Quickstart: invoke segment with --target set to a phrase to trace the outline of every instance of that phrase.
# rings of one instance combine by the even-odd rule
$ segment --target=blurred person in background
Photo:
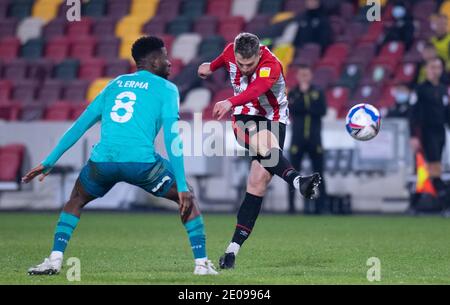
[[[322,141],[321,137],[322,123],[321,121],[327,110],[327,106],[324,93],[321,89],[312,84],[313,74],[310,67],[306,65],[300,65],[297,74],[297,84],[290,92],[288,96],[291,114],[292,124],[292,134],[290,152],[290,160],[295,169],[300,172],[303,158],[306,152],[311,160],[313,171],[319,173],[323,178],[323,170],[324,166]],[[319,189],[320,196],[315,202],[315,207],[306,206],[313,203],[309,200],[305,200],[305,212],[312,210],[319,215],[323,210],[326,198],[325,183],[323,179]],[[295,214],[294,191],[289,192],[289,212]]]
[[[411,137],[411,145],[414,152],[423,151],[426,162],[427,161],[430,178],[438,194],[439,199],[447,211],[450,203],[448,191],[447,187],[441,178],[442,170],[442,165],[441,161],[446,138],[445,125],[449,123],[450,113],[449,100],[446,86],[440,83],[440,78],[443,72],[443,67],[442,62],[439,58],[435,58],[428,61],[426,65],[426,81],[418,85],[415,91],[411,96],[410,101],[411,108],[409,117]]]
[[[332,32],[330,23],[328,17],[325,12],[322,8],[320,0],[306,0],[305,5],[306,11],[297,18],[299,26],[296,36],[294,40],[294,45],[297,47],[301,47],[307,43],[315,43],[320,45],[323,52],[331,42],[332,38]]]
[[[412,46],[414,39],[414,28],[413,19],[404,2],[405,1],[396,1],[392,8],[393,24],[385,30],[385,36],[383,44],[393,41],[400,41],[404,43],[407,50]]]
[[[395,118],[408,118],[410,106],[409,101],[411,93],[411,90],[407,84],[403,83],[397,83],[393,88],[393,93],[395,104],[387,110],[386,117]]]
[[[445,61],[445,70],[448,71],[450,66],[450,56],[449,51],[450,37],[450,33],[448,33],[448,18],[445,14],[440,14],[435,17],[431,19],[431,26],[435,33],[434,37],[431,37],[430,41],[435,47],[438,56]]]
[[[422,59],[417,65],[417,72],[416,83],[418,84],[422,83],[427,80],[426,73],[426,63],[430,60],[435,58],[439,58],[442,62],[444,68],[446,65],[445,60],[438,55],[434,44],[430,42],[426,42],[421,50],[421,53]],[[440,78],[441,83],[446,84],[448,84],[448,77],[446,73],[442,73],[441,77]]]

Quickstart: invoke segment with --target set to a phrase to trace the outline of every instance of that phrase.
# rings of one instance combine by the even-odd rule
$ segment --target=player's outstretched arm
[[[94,109],[94,107],[88,107],[69,129],[65,133],[51,153],[47,157],[47,158],[25,175],[22,179],[22,183],[27,183],[34,179],[36,176],[41,175],[38,181],[42,181],[48,175],[52,168],[63,154],[79,140],[85,132],[97,122],[101,119],[101,114]]]

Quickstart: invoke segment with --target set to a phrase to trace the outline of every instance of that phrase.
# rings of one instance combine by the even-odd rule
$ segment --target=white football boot
[[[213,264],[210,260],[206,260],[202,262],[196,262],[194,272],[192,272],[196,275],[217,275],[218,273],[215,269],[214,265]]]
[[[58,274],[60,271],[62,266],[63,258],[62,256],[53,257],[55,256],[50,255],[50,257],[44,259],[43,263],[40,264],[35,266],[28,269],[28,274],[31,275],[51,275]]]

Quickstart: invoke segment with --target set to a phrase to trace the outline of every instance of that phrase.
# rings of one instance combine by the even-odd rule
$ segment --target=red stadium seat
[[[8,37],[3,39],[2,39],[0,43],[0,58],[3,60],[11,60],[17,58],[20,46],[20,41],[18,38],[12,37]]]
[[[212,103],[214,104],[218,102],[234,96],[234,93],[232,88],[225,88],[215,93],[212,99]]]
[[[4,67],[3,70],[3,78],[7,79],[11,81],[22,80],[26,78],[27,76],[28,65],[26,60],[20,59],[10,60]]]
[[[232,42],[238,33],[239,34],[243,30],[245,22],[244,18],[240,16],[234,16],[230,17],[223,17],[219,25],[218,33],[228,42]]]
[[[217,34],[218,22],[218,18],[214,16],[201,16],[201,17],[197,19],[194,25],[194,32],[198,33],[199,34],[203,36],[201,37],[206,37],[211,36]]]
[[[350,90],[346,87],[337,86],[332,88],[331,88],[326,91],[326,97],[328,106],[335,108],[338,112],[339,114],[339,110],[346,105],[350,94]]]
[[[45,111],[44,120],[49,121],[63,121],[70,120],[71,118],[72,106],[70,103],[66,102],[58,102],[46,107]]]
[[[9,100],[10,96],[11,96],[12,86],[11,82],[7,80],[0,80],[0,104],[2,100],[3,101]]]
[[[183,67],[183,63],[182,60],[178,59],[170,59],[172,67],[171,65],[171,68],[170,79],[172,79],[178,75],[181,71]]]
[[[394,85],[390,85],[385,88],[379,102],[379,106],[382,107],[389,108],[395,104],[394,89],[393,91]]]
[[[16,103],[8,103],[2,104],[0,100],[0,120],[2,120],[13,121],[18,120],[20,112],[20,107],[21,106]]]
[[[345,60],[349,54],[350,50],[350,46],[348,44],[342,43],[335,43],[328,47],[321,61],[326,61],[324,62],[331,61],[337,61],[341,63],[345,61]]]
[[[399,66],[395,72],[394,81],[395,82],[411,83],[415,78],[417,70],[417,65],[414,63],[408,62],[410,63],[404,63],[400,65]]]
[[[297,77],[298,68],[295,66],[291,65],[288,70],[288,72],[285,76],[286,85],[289,90],[296,86],[298,84]]]
[[[93,57],[96,49],[96,45],[97,41],[94,37],[86,36],[82,36],[84,37],[79,37],[71,39],[71,42],[70,57],[76,58],[81,60],[88,59]]]
[[[61,61],[67,58],[69,53],[70,41],[68,38],[64,37],[57,37],[52,39],[49,43],[47,43],[45,50],[45,54],[46,58],[52,59],[56,61]]]
[[[63,86],[63,81],[54,79],[53,79],[45,81],[45,82],[40,86],[38,95],[38,99],[42,101],[47,101],[44,103],[52,103],[60,99],[62,94]]]
[[[81,66],[79,72],[79,79],[87,80],[92,81],[103,76],[104,69],[105,63],[103,59],[100,59],[94,58],[92,59],[87,59],[82,61]]]
[[[6,146],[0,147],[0,181],[5,182],[16,182],[20,178],[22,163],[24,158],[25,148],[23,145],[17,144],[12,144]]]
[[[390,57],[394,58],[398,61],[400,61],[404,54],[405,49],[405,45],[401,42],[395,41],[391,41],[383,46],[380,52],[379,57]]]
[[[16,100],[18,100],[22,102],[29,102],[34,100],[36,96],[37,88],[38,85],[35,80],[23,80],[16,82],[16,83],[12,92],[12,98]]]
[[[72,120],[76,120],[84,111],[88,105],[88,103],[81,103],[73,105],[72,110],[71,116],[70,119]]]
[[[382,34],[384,29],[383,27],[383,23],[381,22],[371,22],[371,24],[366,34],[365,34],[358,40],[361,42],[368,42],[373,43],[377,41],[380,37]]]
[[[90,36],[92,28],[93,22],[90,18],[86,17],[83,17],[80,21],[74,22],[69,22],[67,26],[67,36],[70,38],[74,38],[86,36]]]
[[[230,15],[231,7],[231,0],[210,0],[208,3],[207,11],[207,15],[214,16],[221,18],[223,17],[227,17]]]

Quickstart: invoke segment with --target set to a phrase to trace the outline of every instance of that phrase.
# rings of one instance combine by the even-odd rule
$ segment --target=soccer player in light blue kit
[[[101,138],[98,144],[94,147],[89,160],[82,170],[76,182],[70,198],[63,208],[56,227],[52,252],[42,263],[29,269],[27,273],[35,275],[59,273],[63,262],[63,254],[74,230],[79,222],[81,210],[90,201],[103,196],[117,183],[123,181],[140,187],[154,195],[171,199],[179,204],[181,219],[188,234],[195,260],[194,275],[217,274],[214,267],[207,257],[206,252],[204,226],[202,217],[194,199],[192,191],[188,186],[185,179],[181,140],[178,133],[179,105],[179,95],[177,87],[167,79],[171,66],[162,40],[156,37],[142,37],[133,44],[132,53],[138,72],[130,74],[122,75],[111,81],[87,108],[79,118],[62,137],[57,145],[47,158],[23,177],[22,181],[26,184],[38,175],[41,182],[62,155],[81,138],[84,133],[97,122],[101,121]],[[164,130],[164,139],[170,163],[155,152],[154,141],[162,126]]]

